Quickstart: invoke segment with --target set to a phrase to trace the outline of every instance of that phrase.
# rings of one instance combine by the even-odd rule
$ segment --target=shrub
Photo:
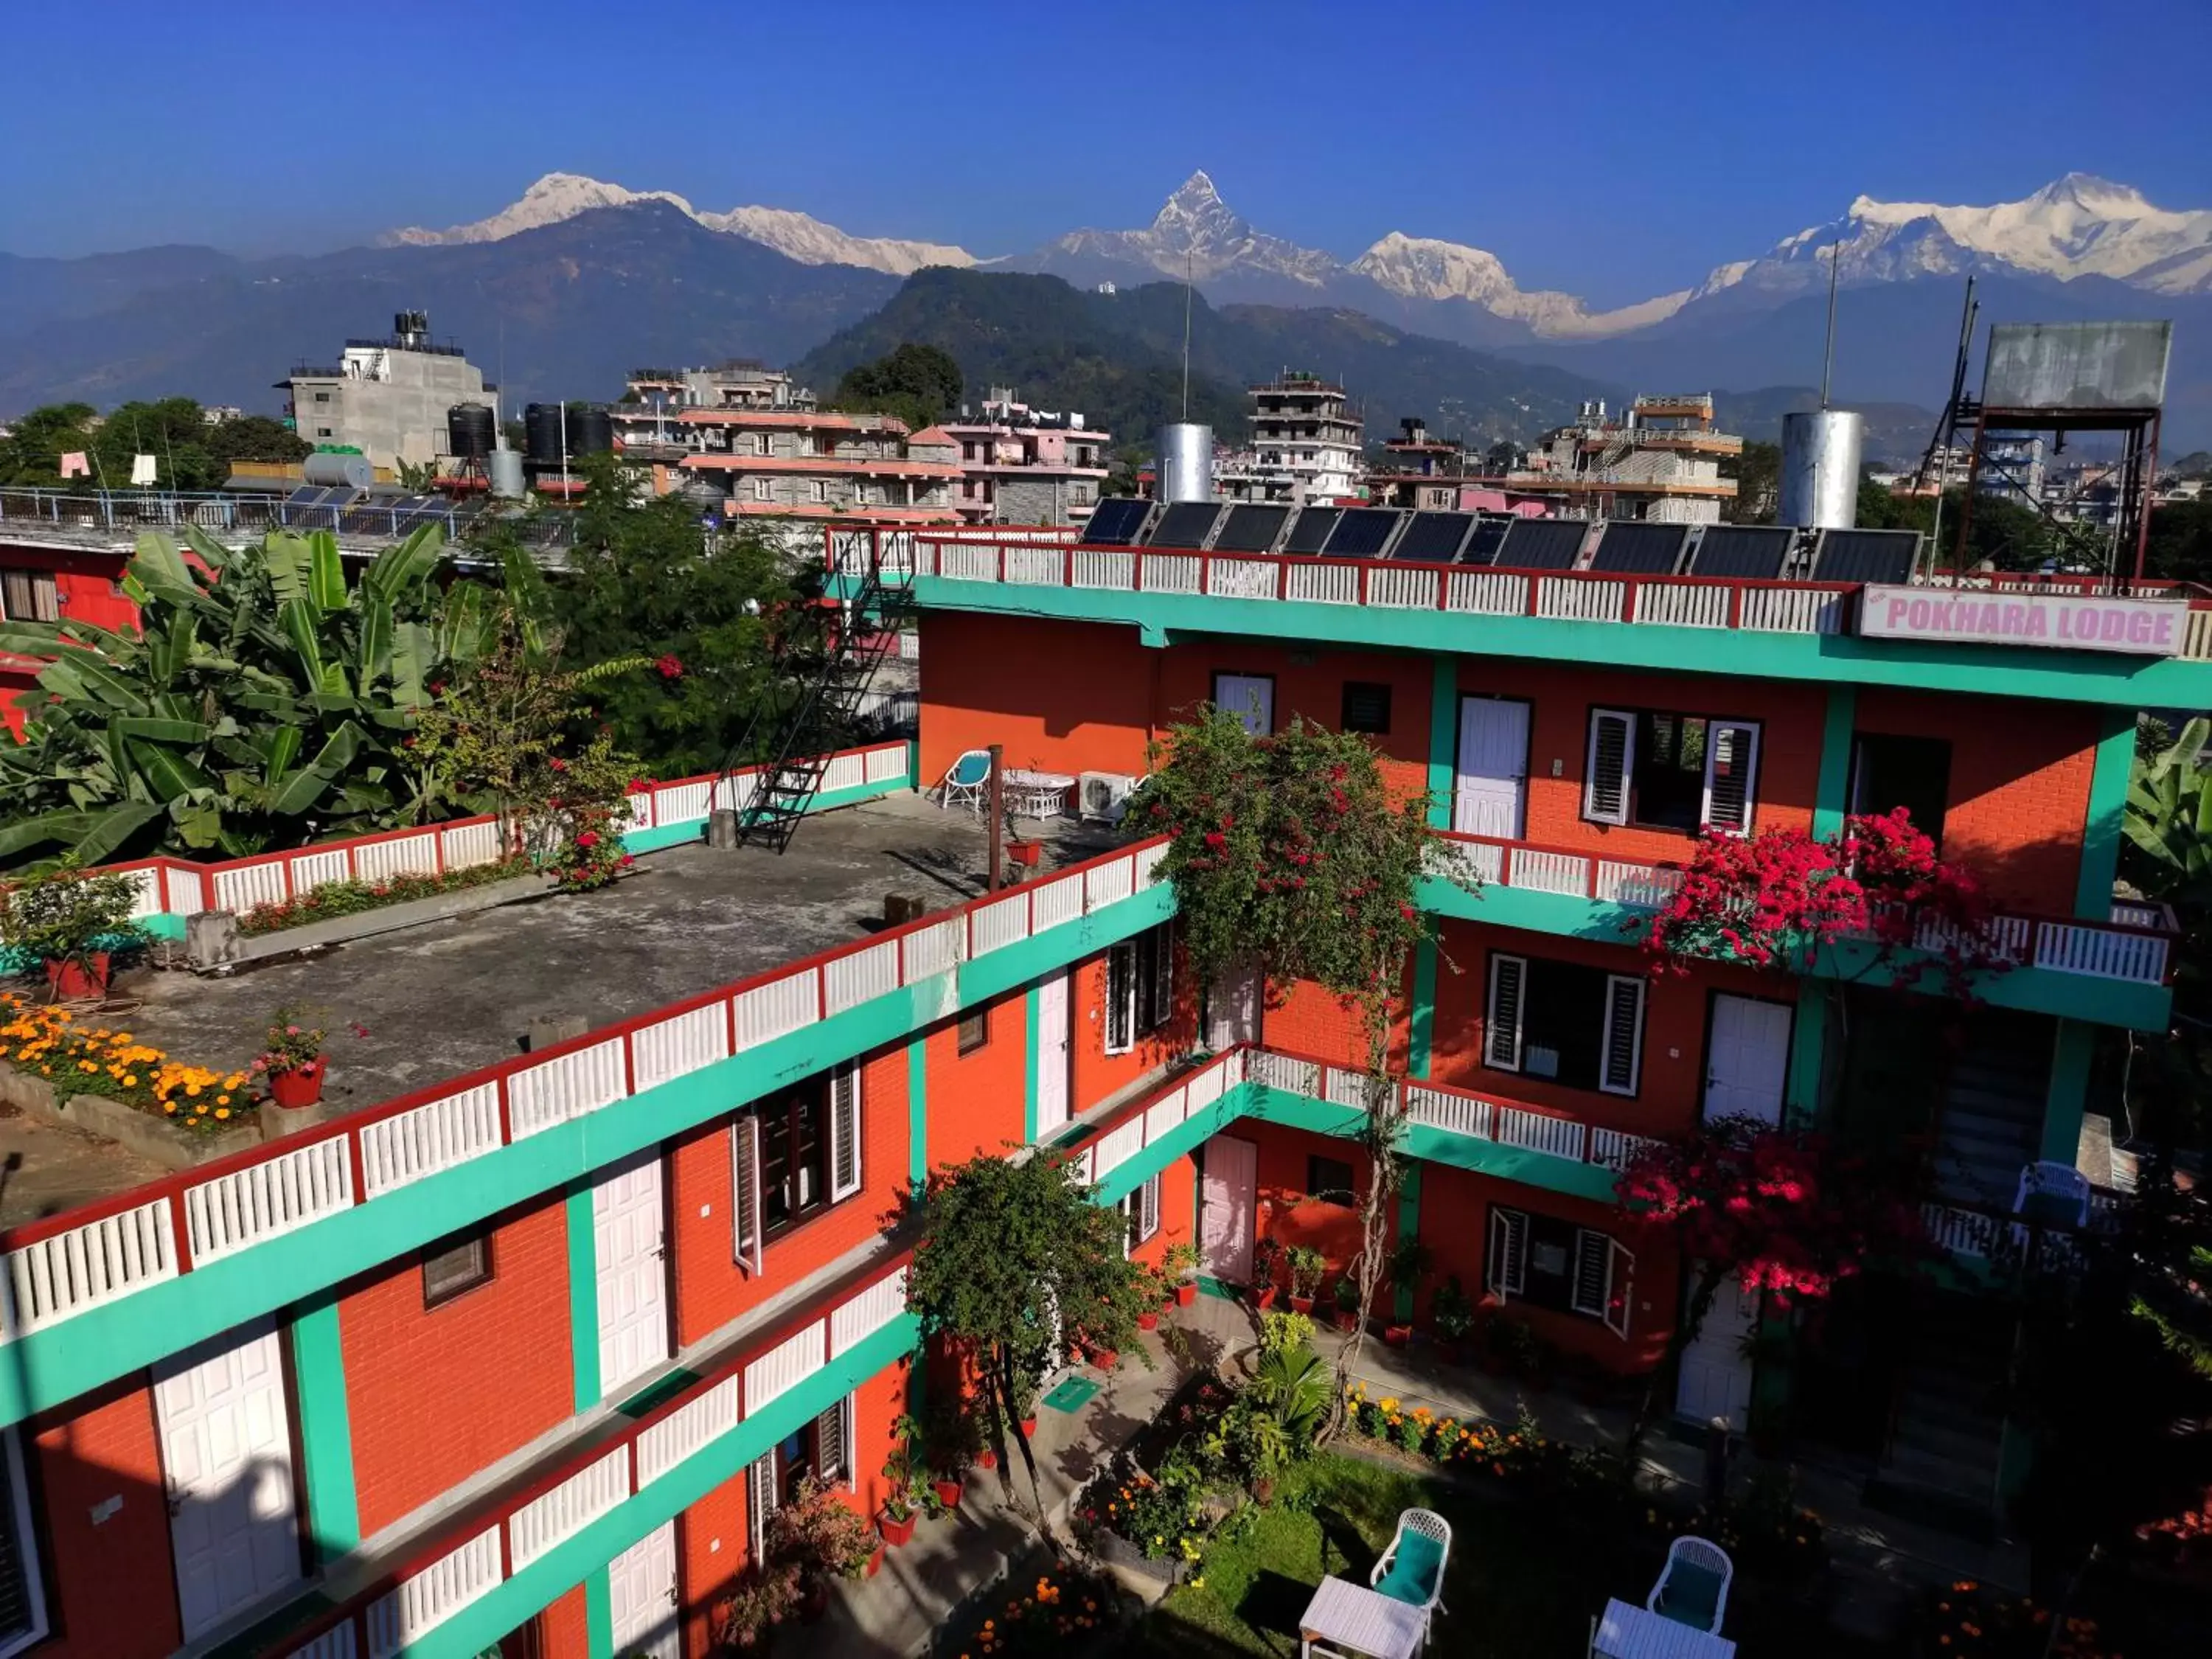
[[[0,896],[0,944],[35,963],[84,962],[100,951],[112,951],[143,943],[146,935],[131,916],[137,901],[137,887],[128,874],[64,868],[25,881]]]
[[[489,884],[530,872],[533,866],[527,858],[516,857],[433,875],[402,874],[379,880],[351,879],[325,884],[290,899],[257,905],[239,917],[240,933],[253,938],[312,922],[368,912],[391,905]]]
[[[13,993],[0,993],[0,1062],[51,1082],[60,1097],[82,1093],[115,1099],[195,1133],[213,1133],[234,1126],[253,1105],[247,1073],[218,1072],[176,1061],[163,1050],[138,1042],[131,1032],[107,1026],[86,1026],[64,1008],[32,1002]]]

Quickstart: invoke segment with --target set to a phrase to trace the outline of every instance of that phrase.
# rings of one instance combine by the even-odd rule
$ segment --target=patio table
[[[1324,1577],[1299,1620],[1301,1659],[1346,1659],[1347,1655],[1366,1659],[1413,1659],[1425,1638],[1427,1621],[1423,1610],[1346,1580]]]
[[[1608,1601],[1592,1644],[1592,1652],[1609,1659],[1733,1659],[1736,1645],[1733,1641],[1692,1628],[1638,1607],[1614,1599]]]
[[[1062,817],[1066,811],[1069,792],[1078,784],[1076,776],[1030,769],[1010,769],[1004,775],[1004,793],[1007,810],[1022,817],[1040,819]]]

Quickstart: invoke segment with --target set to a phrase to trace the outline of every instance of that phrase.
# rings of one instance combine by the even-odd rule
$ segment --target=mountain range
[[[1455,405],[1486,430],[1510,411],[1508,362],[1560,372],[1520,413],[1526,422],[1576,379],[1588,395],[1705,387],[1766,392],[1818,383],[1831,257],[1840,284],[1835,386],[1846,402],[1927,404],[1941,398],[1956,341],[1960,276],[1978,274],[1983,321],[2163,317],[2177,322],[2167,442],[2212,440],[2212,210],[2165,210],[2128,187],[2076,173],[2016,201],[1978,207],[1856,198],[1838,218],[1784,236],[1761,255],[1718,263],[1697,286],[1607,310],[1565,292],[1522,289],[1493,253],[1464,243],[1392,230],[1348,260],[1259,229],[1232,210],[1202,171],[1177,188],[1149,225],[1130,229],[1077,228],[1026,252],[982,258],[949,243],[855,235],[789,208],[697,209],[681,196],[552,173],[497,214],[441,231],[411,227],[339,253],[246,260],[206,248],[163,246],[67,261],[0,257],[0,410],[66,395],[100,403],[173,391],[266,408],[269,385],[295,358],[328,360],[341,336],[374,331],[392,310],[418,306],[523,396],[605,395],[631,362],[749,355],[786,362],[812,351],[891,299],[902,277],[964,267],[981,276],[1055,275],[1083,291],[1183,279],[1215,304],[1324,313],[1290,333],[1397,342],[1389,351],[1432,363],[1361,386],[1383,419]],[[1429,368],[1468,376],[1420,408],[1384,409],[1386,386],[1433,385]],[[1298,357],[1288,361],[1352,378],[1349,365]],[[956,295],[933,282],[921,291],[940,305]]]

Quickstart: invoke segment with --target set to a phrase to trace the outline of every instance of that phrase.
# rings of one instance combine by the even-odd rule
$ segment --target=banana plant
[[[2187,721],[2174,743],[2155,755],[2137,758],[2125,805],[2122,829],[2138,857],[2130,860],[2131,872],[2153,897],[2192,902],[2206,896],[2212,877],[2212,769],[2200,763],[2206,744],[2212,739],[2212,720],[2201,717]]]
[[[449,623],[439,527],[428,525],[378,554],[350,584],[333,536],[270,532],[259,544],[229,549],[197,528],[185,532],[186,550],[162,534],[142,534],[121,586],[139,611],[137,628],[117,630],[80,623],[0,623],[0,649],[46,659],[21,744],[0,746],[0,869],[72,857],[87,863],[160,851],[237,856],[323,836],[390,828],[435,813],[435,775],[407,762],[410,734],[453,641],[469,633]]]

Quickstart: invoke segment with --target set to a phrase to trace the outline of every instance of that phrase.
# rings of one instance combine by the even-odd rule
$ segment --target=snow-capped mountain
[[[392,231],[380,240],[386,246],[437,246],[497,241],[526,230],[558,223],[594,210],[651,202],[669,204],[706,228],[759,242],[804,264],[850,264],[903,276],[928,265],[969,266],[975,260],[958,246],[896,239],[856,237],[799,211],[757,206],[741,206],[720,213],[698,210],[682,196],[668,191],[638,191],[576,174],[555,173],[543,176],[514,204],[484,219],[440,231],[414,227]]]
[[[1085,228],[1055,239],[1033,254],[1017,260],[985,262],[1048,270],[1091,265],[1142,267],[1178,281],[1188,272],[1200,284],[1232,276],[1274,277],[1317,291],[1344,268],[1334,256],[1259,232],[1224,203],[1208,174],[1197,170],[1170,197],[1148,228],[1118,232]]]
[[[1685,289],[1615,310],[1592,313],[1580,298],[1554,290],[1520,290],[1497,257],[1481,249],[1435,239],[1414,237],[1394,231],[1381,239],[1347,267],[1392,293],[1412,299],[1468,301],[1498,316],[1526,323],[1539,337],[1565,338],[1595,337],[1632,331],[1664,319],[1687,301],[1692,291]]]

